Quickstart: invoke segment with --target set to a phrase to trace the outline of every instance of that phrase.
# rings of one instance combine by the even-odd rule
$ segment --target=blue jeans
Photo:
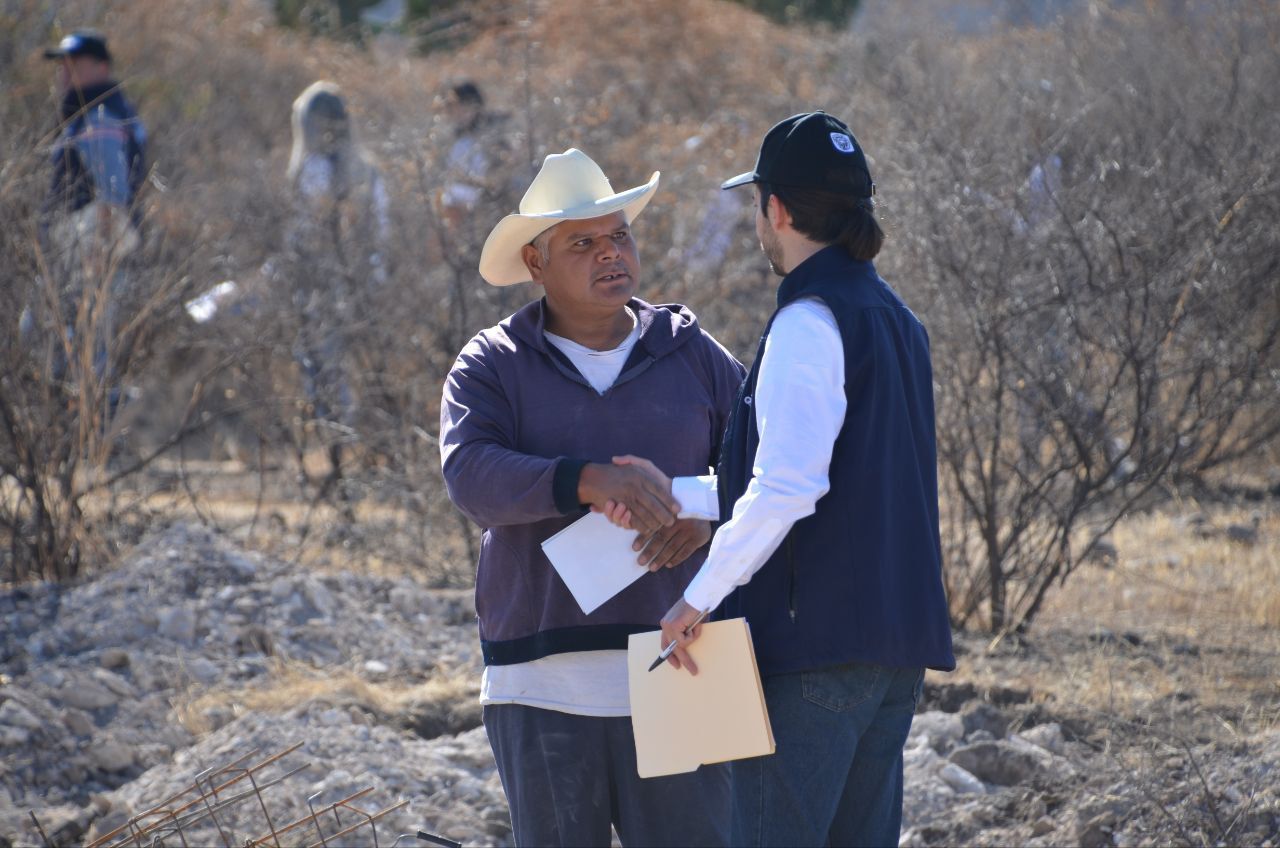
[[[732,762],[731,844],[738,846],[784,846],[898,845],[900,833],[903,790],[902,753],[923,685],[924,669],[855,664],[820,670],[771,676],[762,681],[776,746],[774,755]]]

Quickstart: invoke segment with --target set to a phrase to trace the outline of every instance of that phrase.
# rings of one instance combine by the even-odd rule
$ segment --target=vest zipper
[[[788,595],[789,613],[793,625],[797,620],[796,598],[796,577],[791,535],[789,533],[786,541],[787,547],[787,556],[789,571],[789,591]]]

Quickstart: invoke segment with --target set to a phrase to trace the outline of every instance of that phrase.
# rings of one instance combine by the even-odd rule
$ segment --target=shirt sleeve
[[[690,477],[677,477],[672,480],[672,494],[682,508],[677,517],[682,519],[693,518],[711,521],[720,521],[718,498],[717,477],[712,475]]]
[[[130,198],[128,173],[129,169],[126,149],[127,135],[124,126],[106,112],[105,107],[99,106],[86,112],[84,130],[75,137],[77,151],[93,179],[95,199],[118,206],[128,205]]]
[[[466,515],[482,527],[522,524],[563,515],[579,508],[576,499],[576,484],[583,462],[561,457],[553,458],[531,455],[515,450],[517,427],[513,410],[503,390],[500,379],[488,359],[488,345],[481,336],[467,344],[446,379],[441,408],[440,445],[443,475],[451,501]]]
[[[760,439],[748,488],[714,537],[708,558],[684,594],[687,604],[704,611],[715,607],[737,586],[745,584],[772,555],[795,522],[813,513],[818,500],[829,490],[829,469],[834,443],[844,421],[847,403],[844,388],[844,350],[839,328],[830,309],[818,299],[804,299],[782,308],[774,322],[764,349],[756,387],[754,408]],[[672,490],[685,510],[715,508],[714,478],[676,478]]]

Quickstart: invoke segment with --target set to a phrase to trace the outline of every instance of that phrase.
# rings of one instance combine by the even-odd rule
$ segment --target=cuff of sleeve
[[[580,511],[582,507],[578,497],[578,485],[582,469],[589,461],[567,458],[560,458],[555,469],[552,483],[554,504],[562,514],[569,514]]]
[[[687,587],[683,596],[685,601],[691,606],[699,610],[714,610],[732,590],[734,586],[712,577],[709,573],[704,562],[703,567]]]
[[[717,477],[713,475],[677,477],[672,480],[672,495],[679,502],[681,509],[678,518],[694,518],[716,522],[720,521],[718,496],[716,489]]]

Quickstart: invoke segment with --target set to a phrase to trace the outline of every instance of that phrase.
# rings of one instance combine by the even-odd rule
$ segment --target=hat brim
[[[586,220],[622,211],[628,224],[632,223],[649,202],[656,191],[661,173],[656,170],[646,184],[574,208],[534,214],[515,213],[504,217],[489,234],[482,249],[478,270],[487,283],[496,286],[506,286],[531,281],[531,276],[521,254],[521,248],[546,230],[563,221],[572,220]]]
[[[70,55],[65,51],[58,48],[49,48],[44,50],[43,55],[45,59],[58,59]]]
[[[754,171],[744,173],[724,181],[720,186],[722,190],[726,190],[738,187],[747,184],[756,182],[756,177]]]

